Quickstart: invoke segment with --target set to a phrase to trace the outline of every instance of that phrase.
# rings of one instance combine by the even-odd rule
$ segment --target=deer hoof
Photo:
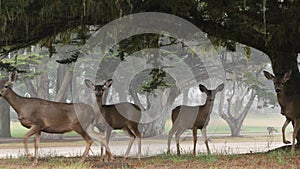
[[[282,142],[285,144],[290,144],[291,142],[287,140]]]

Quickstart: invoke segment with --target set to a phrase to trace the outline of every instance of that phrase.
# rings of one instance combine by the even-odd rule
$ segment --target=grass
[[[164,169],[170,168],[174,169],[179,168],[245,168],[297,168],[299,165],[299,152],[293,155],[289,151],[283,150],[270,151],[272,152],[251,154],[233,155],[222,154],[210,155],[201,154],[195,157],[190,154],[184,154],[180,156],[175,155],[171,154],[163,154],[151,157],[143,158],[140,162],[136,159],[129,159],[124,161],[122,157],[117,157],[114,161],[110,163],[104,162],[100,162],[98,157],[88,157],[86,163],[79,163],[80,157],[72,157],[68,158],[64,157],[44,157],[39,160],[39,164],[35,167],[31,167],[31,161],[24,157],[21,157],[17,159],[0,159],[0,168],[21,168],[19,169],[28,168],[44,169],[53,168],[57,168],[76,169],[74,168],[86,169],[95,167],[102,168],[100,167],[113,168],[120,168],[127,169],[125,168],[150,169],[155,169],[160,168]]]

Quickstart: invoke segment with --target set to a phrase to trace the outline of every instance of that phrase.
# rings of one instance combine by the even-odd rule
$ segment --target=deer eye
[[[10,86],[6,85],[5,84],[4,88],[8,88]]]

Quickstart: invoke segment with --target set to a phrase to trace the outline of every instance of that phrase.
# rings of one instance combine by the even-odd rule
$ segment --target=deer
[[[207,149],[207,153],[210,154],[210,150],[208,145],[208,141],[206,132],[206,128],[209,122],[210,118],[210,114],[211,114],[214,103],[215,97],[217,93],[223,90],[224,86],[222,82],[216,89],[212,90],[208,90],[204,85],[200,84],[199,83],[199,88],[201,92],[204,92],[207,96],[206,100],[204,105],[198,106],[188,106],[184,105],[178,106],[172,110],[172,127],[169,132],[167,146],[168,146],[167,153],[170,153],[170,146],[172,138],[175,132],[177,151],[177,155],[180,155],[180,149],[179,140],[182,133],[187,129],[192,129],[193,135],[193,140],[194,146],[193,151],[193,155],[196,156],[197,131],[197,129],[201,129],[201,132]]]
[[[95,114],[93,108],[87,104],[83,103],[63,103],[50,101],[38,98],[31,98],[23,97],[19,95],[12,90],[12,87],[17,78],[17,74],[18,73],[14,72],[9,75],[9,80],[0,80],[0,96],[5,99],[16,112],[21,125],[29,129],[29,131],[24,135],[23,139],[25,154],[28,158],[33,158],[33,162],[32,165],[38,165],[38,151],[40,140],[41,132],[61,134],[72,131],[76,132],[83,137],[86,143],[85,149],[82,156],[81,162],[84,162],[94,139],[100,142],[106,149],[106,153],[108,154],[109,160],[113,160],[110,149],[105,139],[105,136],[93,131],[94,123],[94,118]],[[34,144],[34,156],[31,155],[28,150],[28,138],[35,135]]]
[[[138,128],[141,117],[141,108],[133,103],[126,102],[110,105],[103,105],[102,100],[103,95],[106,90],[111,87],[113,80],[111,79],[107,80],[104,84],[100,85],[96,85],[91,81],[89,79],[85,79],[85,83],[87,87],[92,89],[95,92],[96,100],[98,106],[101,114],[104,119],[109,126],[105,127],[107,143],[109,144],[109,141],[112,130],[122,130],[129,135],[130,139],[125,155],[125,159],[127,158],[132,146],[132,145],[136,138],[138,139],[138,159],[141,160],[141,134]]]
[[[289,71],[285,73],[283,77],[276,77],[270,73],[266,71],[262,71],[267,79],[273,81],[275,90],[277,95],[277,99],[279,104],[281,108],[281,114],[285,116],[287,118],[286,119],[282,127],[282,129],[283,143],[287,144],[291,143],[290,141],[286,140],[285,134],[285,130],[288,124],[292,121],[294,125],[293,128],[292,141],[292,145],[291,150],[293,153],[295,150],[295,140],[300,127],[300,95],[287,95],[286,90],[286,84],[290,79],[292,71],[290,69]]]

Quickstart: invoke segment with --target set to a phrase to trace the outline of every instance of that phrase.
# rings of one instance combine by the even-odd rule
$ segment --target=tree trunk
[[[0,98],[0,137],[11,137],[10,128],[10,107],[8,103],[2,98]]]
[[[46,72],[44,72],[36,77],[37,85],[37,97],[40,98],[48,100],[50,100],[49,88],[49,84],[48,73]],[[38,66],[38,70],[43,70],[43,71],[47,70],[47,64],[48,63],[44,62]]]
[[[235,94],[236,94],[235,89],[236,91],[235,83],[233,86],[233,92],[231,96],[227,99],[228,105],[227,109],[227,113],[224,112],[224,110],[222,110],[225,99],[224,94],[224,92],[221,93],[220,105],[219,106],[219,111],[221,118],[223,118],[229,126],[231,131],[231,136],[240,136],[242,125],[254,101],[255,95],[256,97],[256,92],[252,89],[248,88],[248,90],[241,96],[243,97],[239,97],[236,99],[242,99],[237,101],[239,105],[238,104],[239,108],[237,109],[231,107],[233,104],[232,100]],[[250,96],[248,100],[246,105],[243,108],[243,104],[245,96],[249,95],[250,93]]]
[[[70,82],[72,81],[73,73],[74,72],[68,71],[67,71],[64,76],[63,81],[59,84],[61,85],[57,84],[57,86],[58,90],[56,94],[56,98],[55,101],[60,102],[66,102],[67,96],[68,87],[70,87]]]
[[[61,64],[59,64],[59,66],[57,70],[56,85],[56,94],[55,101],[60,102],[65,102],[67,98],[67,90],[72,79],[73,74],[71,73],[73,72],[68,71],[69,65]]]
[[[152,93],[148,94],[147,99],[151,105],[147,105],[148,109],[143,112],[142,117],[141,123],[143,124],[143,129],[142,133],[143,137],[151,137],[160,135],[164,134],[164,131],[165,123],[169,114],[168,108],[172,106],[167,103],[167,98],[164,98],[167,92],[166,90],[164,91],[158,90],[154,90]]]
[[[235,137],[240,136],[241,129],[242,125],[242,122],[237,120],[238,119],[233,119],[233,121],[229,122],[227,122],[230,128],[231,132],[231,136]]]
[[[24,81],[26,88],[30,95],[30,97],[37,97],[37,91],[33,85],[31,80],[27,78],[25,79],[24,80]]]

